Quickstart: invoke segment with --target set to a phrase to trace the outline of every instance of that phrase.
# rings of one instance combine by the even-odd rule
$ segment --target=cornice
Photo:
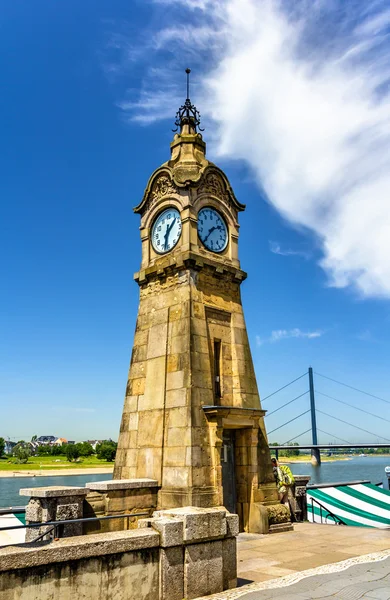
[[[228,264],[205,257],[190,251],[179,254],[172,255],[159,263],[146,268],[134,274],[134,280],[141,286],[153,280],[159,279],[163,279],[184,269],[189,269],[199,271],[205,269],[210,271],[217,277],[240,283],[246,279],[247,273],[240,269]]]

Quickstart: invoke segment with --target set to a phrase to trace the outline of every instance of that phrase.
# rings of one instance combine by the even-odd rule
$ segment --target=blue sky
[[[192,97],[203,116],[209,158],[225,169],[239,200],[248,206],[240,216],[240,260],[249,275],[241,290],[260,393],[264,397],[313,366],[315,370],[389,400],[390,278],[389,156],[388,39],[390,16],[384,2],[360,3],[317,2],[273,3],[244,0],[245,11],[236,0],[94,1],[5,0],[0,11],[1,112],[2,116],[0,196],[1,200],[0,393],[0,435],[19,438],[52,433],[71,439],[117,437],[138,305],[138,287],[131,279],[140,261],[139,218],[131,210],[141,199],[149,174],[168,158],[174,115],[184,96],[184,67],[193,67]],[[317,407],[375,433],[373,437],[319,414],[318,427],[349,441],[385,441],[378,436],[390,437],[387,423],[357,412],[318,394]],[[316,377],[317,390],[389,419],[389,405]],[[266,421],[269,431],[308,408],[307,395]],[[303,379],[263,404],[269,412],[307,389],[307,379]],[[308,415],[269,437],[280,443],[309,428]],[[319,434],[323,443],[336,439]]]

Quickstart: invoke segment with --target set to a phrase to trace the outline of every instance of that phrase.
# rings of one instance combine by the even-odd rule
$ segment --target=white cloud
[[[290,338],[301,338],[312,339],[320,337],[323,335],[323,331],[320,330],[304,332],[298,328],[287,330],[276,330],[272,331],[269,340],[271,342],[275,342]]]
[[[371,342],[375,341],[373,336],[370,330],[366,329],[357,334],[356,337],[358,340],[367,342]]]
[[[96,412],[95,408],[85,407],[60,406],[55,406],[51,408],[54,411],[68,414],[73,413],[92,413]]]
[[[283,256],[298,256],[307,259],[311,258],[311,253],[307,251],[301,250],[294,250],[290,248],[283,248],[279,242],[273,241],[269,241],[270,251],[275,254]]]
[[[199,55],[203,60],[203,88],[197,91],[197,105],[214,120],[214,127],[207,132],[208,139],[212,138],[214,153],[221,157],[245,159],[268,199],[284,218],[302,231],[309,230],[316,234],[323,250],[322,267],[327,273],[330,285],[338,287],[352,286],[365,296],[390,297],[390,168],[390,150],[389,35],[390,13],[384,0],[371,3],[345,3],[341,0],[298,0],[294,2],[274,0],[163,0],[177,16],[177,22],[161,27],[154,37],[155,48],[167,50],[174,43],[182,64],[184,57]],[[144,96],[140,102],[142,119],[147,121],[148,103]]]
[[[256,340],[256,344],[258,347],[262,345],[264,342],[264,340],[258,335],[256,335],[255,340]]]
[[[307,331],[303,331],[299,328],[274,330],[272,331],[270,337],[263,338],[256,334],[256,346],[261,347],[265,342],[274,343],[283,340],[291,338],[312,339],[321,337],[325,332],[321,330]]]

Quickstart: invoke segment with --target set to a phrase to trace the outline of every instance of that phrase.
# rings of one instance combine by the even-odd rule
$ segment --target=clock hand
[[[213,226],[209,231],[207,235],[204,240],[204,242],[206,242],[208,238],[213,231],[217,229],[217,227]]]
[[[204,243],[208,238],[209,236],[213,231],[218,230],[222,231],[222,227],[218,225],[219,226],[213,226],[209,231],[205,239],[204,238]]]
[[[165,232],[164,241],[164,249],[167,249],[168,239],[169,234],[175,222],[175,219],[173,219],[170,225],[167,225],[166,234]]]

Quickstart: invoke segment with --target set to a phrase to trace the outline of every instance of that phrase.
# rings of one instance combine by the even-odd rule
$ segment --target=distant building
[[[54,444],[58,438],[56,437],[58,436],[47,435],[49,436],[41,436],[37,438],[37,442],[41,445],[45,445]]]
[[[11,455],[15,446],[17,445],[16,442],[13,442],[9,440],[5,440],[5,448],[4,450],[5,454],[10,455]]]
[[[92,447],[95,452],[97,445],[101,444],[103,440],[87,440],[87,443],[91,444]]]
[[[64,444],[68,444],[68,441],[64,438],[57,438],[57,439],[54,443],[54,445],[58,446],[62,446]]]

